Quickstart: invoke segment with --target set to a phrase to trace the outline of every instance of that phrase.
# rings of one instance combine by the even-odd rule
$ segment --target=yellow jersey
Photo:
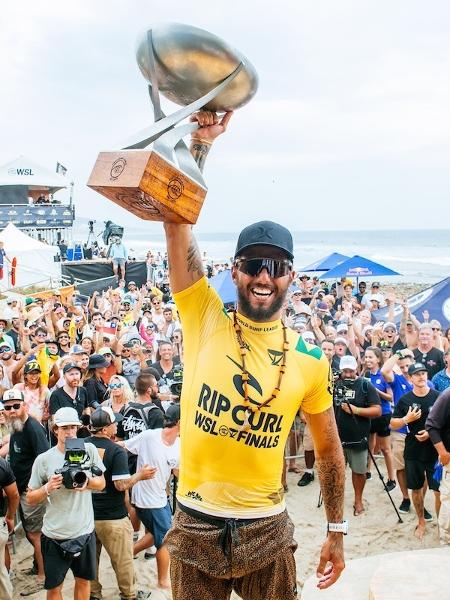
[[[184,345],[184,374],[181,400],[180,461],[180,479],[178,489],[178,500],[184,505],[207,514],[231,518],[257,518],[278,514],[285,509],[284,491],[281,482],[285,444],[297,411],[301,408],[308,413],[321,413],[332,405],[329,362],[318,347],[305,343],[292,329],[286,332],[290,347],[286,357],[286,369],[278,396],[263,408],[250,416],[250,427],[247,432],[243,429],[245,413],[240,349],[233,323],[233,315],[228,314],[216,291],[209,286],[205,277],[192,286],[176,294],[174,298],[182,321]],[[271,395],[278,381],[280,364],[282,359],[283,335],[281,320],[264,323],[254,322],[237,313],[237,317],[247,346],[246,367],[249,373],[249,401],[261,404]]]

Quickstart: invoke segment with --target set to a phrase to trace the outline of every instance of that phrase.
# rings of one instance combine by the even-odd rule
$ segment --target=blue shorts
[[[113,265],[122,266],[124,266],[126,261],[124,258],[113,258]]]
[[[145,526],[147,530],[151,532],[154,538],[154,544],[158,550],[163,544],[165,535],[171,527],[172,523],[172,516],[170,506],[168,503],[164,508],[144,508],[136,507],[136,511],[139,518]]]

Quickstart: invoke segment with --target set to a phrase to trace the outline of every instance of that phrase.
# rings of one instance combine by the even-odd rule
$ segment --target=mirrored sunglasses
[[[248,259],[244,258],[238,258],[235,262],[235,266],[239,271],[252,277],[257,276],[263,269],[267,270],[269,277],[274,278],[279,278],[289,274],[292,269],[292,262],[287,259],[257,258],[252,258]]]

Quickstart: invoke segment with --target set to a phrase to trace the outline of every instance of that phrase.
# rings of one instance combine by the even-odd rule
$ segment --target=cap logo
[[[273,238],[270,232],[271,231],[273,230],[273,227],[269,227],[259,226],[257,232],[255,236],[255,239],[264,239],[264,238],[272,240]]]

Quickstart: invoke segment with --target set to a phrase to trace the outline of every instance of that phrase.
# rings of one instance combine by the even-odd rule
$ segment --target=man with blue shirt
[[[444,354],[444,360],[447,366],[432,377],[432,382],[435,388],[439,393],[450,387],[450,346]]]
[[[114,276],[121,280],[125,280],[125,265],[128,258],[128,252],[120,237],[116,237],[115,241],[111,244],[108,250],[107,257],[112,260]],[[120,277],[117,275],[120,268]]]

